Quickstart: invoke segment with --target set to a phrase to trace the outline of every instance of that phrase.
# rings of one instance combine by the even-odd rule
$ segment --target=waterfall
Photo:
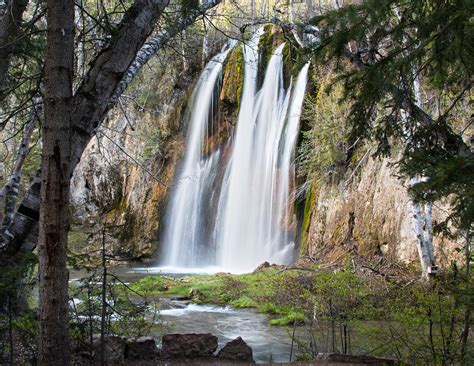
[[[204,262],[209,255],[206,250],[206,219],[206,214],[209,202],[208,195],[212,190],[216,163],[219,157],[219,151],[214,152],[208,159],[203,156],[203,149],[207,139],[209,125],[213,125],[213,112],[215,108],[216,96],[218,92],[218,83],[221,75],[223,62],[232,47],[228,47],[207,64],[200,76],[193,92],[186,114],[188,129],[183,161],[179,169],[179,175],[170,194],[171,202],[168,209],[169,213],[164,240],[164,251],[163,262],[173,266],[192,267]]]
[[[293,87],[285,87],[283,73],[284,66],[283,57],[284,44],[280,45],[274,52],[268,63],[261,88],[257,91],[258,61],[258,42],[262,31],[258,31],[252,40],[242,46],[244,58],[244,83],[237,123],[231,142],[230,158],[225,160],[219,149],[208,156],[202,155],[203,147],[207,140],[208,125],[212,125],[217,85],[228,50],[221,53],[206,66],[195,88],[188,112],[188,130],[185,153],[168,210],[169,216],[163,243],[164,256],[162,262],[163,266],[185,268],[190,272],[193,268],[212,267],[236,273],[250,271],[263,262],[287,263],[292,260],[294,251],[293,187],[294,169],[294,149],[299,129],[299,119],[303,102],[309,64],[305,65],[300,72]],[[224,174],[217,174],[222,165]]]

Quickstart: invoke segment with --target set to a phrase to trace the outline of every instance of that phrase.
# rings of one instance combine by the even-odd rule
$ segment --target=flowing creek
[[[168,298],[160,298],[159,301],[161,306],[160,317],[166,326],[170,327],[169,333],[210,333],[217,336],[219,340],[219,349],[229,341],[239,336],[253,349],[253,355],[256,363],[281,362],[288,362],[291,350],[291,338],[292,328],[271,326],[267,316],[259,313],[253,309],[239,309],[228,306],[219,306],[207,304],[197,304],[187,301],[180,301]],[[149,273],[146,268],[136,268],[118,267],[110,270],[125,283],[133,283],[151,274],[156,273],[152,269]],[[296,326],[295,339],[308,340],[307,328]],[[70,282],[76,282],[88,275],[83,271],[71,271]],[[161,338],[161,334],[153,334],[158,343]],[[297,348],[295,343],[292,355],[296,354]],[[185,275],[174,273],[169,276],[178,276]]]

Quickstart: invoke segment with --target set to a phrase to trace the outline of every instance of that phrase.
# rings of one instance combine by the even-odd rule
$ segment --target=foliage
[[[303,139],[298,151],[298,175],[307,177],[307,180],[315,180],[319,182],[323,182],[333,178],[337,178],[344,169],[347,155],[348,145],[348,129],[346,123],[349,113],[349,106],[347,102],[338,103],[342,96],[343,88],[339,85],[334,87],[326,93],[321,91],[315,99],[312,95],[307,95],[305,100],[302,118],[309,124],[309,129],[303,132]],[[321,82],[321,90],[329,83],[329,76]],[[322,78],[322,74],[316,77]]]
[[[28,310],[19,315],[15,315],[6,313],[0,313],[0,333],[1,337],[0,346],[0,364],[20,364],[20,360],[24,360],[28,359],[32,361],[36,358],[37,350],[36,340],[38,336],[38,323],[34,311]],[[14,363],[11,363],[12,359]]]
[[[421,183],[414,186],[412,191],[416,200],[432,202],[449,196],[454,210],[441,228],[448,230],[448,222],[453,224],[457,229],[470,230],[474,217],[474,192],[471,185],[474,180],[473,154],[463,137],[470,125],[469,116],[463,109],[469,102],[469,95],[473,81],[474,36],[472,15],[474,8],[472,0],[447,1],[441,0],[429,1],[367,0],[360,3],[346,6],[312,19],[311,23],[320,27],[319,41],[308,48],[308,54],[315,57],[322,65],[334,60],[338,76],[334,83],[341,81],[344,87],[343,98],[351,102],[351,111],[348,117],[351,132],[349,139],[350,144],[362,139],[377,141],[379,154],[389,154],[394,144],[403,145],[403,154],[399,165],[403,173],[427,178]],[[420,84],[425,95],[420,95],[417,89]]]
[[[200,275],[178,278],[150,276],[131,286],[135,290],[146,290],[148,295],[166,296],[173,294],[188,295],[191,289],[199,289],[203,296],[202,302],[231,305],[238,307],[256,307],[257,311],[268,314],[270,324],[277,326],[289,326],[305,324],[306,332],[311,334],[311,343],[295,339],[298,348],[306,359],[313,357],[319,352],[335,351],[356,354],[368,354],[393,358],[410,363],[415,359],[417,364],[445,364],[468,363],[474,358],[472,339],[468,339],[464,348],[462,338],[466,311],[474,305],[474,285],[472,275],[466,275],[457,270],[441,273],[436,282],[427,286],[416,281],[408,274],[383,279],[358,273],[350,266],[334,271],[315,268],[304,270],[295,269],[285,270],[270,268],[249,274],[237,275],[224,274],[210,275]]]
[[[238,44],[234,48],[230,53],[229,57],[226,59],[224,67],[224,73],[221,92],[220,96],[220,100],[229,104],[233,109],[237,110],[239,109],[240,101],[242,95],[244,80],[244,57],[242,45]]]
[[[371,340],[379,339],[380,347],[378,354],[388,353],[397,354],[402,358],[424,364],[470,364],[474,359],[472,339],[464,338],[464,333],[469,324],[465,319],[466,313],[474,304],[473,279],[459,274],[456,269],[449,273],[443,274],[430,289],[418,284],[412,285],[411,289],[398,290],[394,302],[385,305],[390,311],[391,316],[381,324],[365,330],[362,332]],[[386,340],[383,344],[380,339]]]
[[[295,324],[300,325],[305,324],[306,320],[306,318],[304,314],[300,312],[296,312],[292,311],[294,312],[290,312],[286,315],[280,318],[270,320],[270,324],[272,325],[279,326],[287,326]]]
[[[21,357],[33,357],[37,354],[36,345],[36,341],[38,333],[38,326],[35,312],[29,309],[28,298],[31,294],[36,284],[35,273],[35,267],[37,263],[37,256],[32,252],[20,259],[15,259],[15,266],[11,263],[7,266],[2,266],[2,270],[0,274],[0,340],[0,364],[6,364],[12,361],[16,362]]]
[[[37,256],[33,253],[29,253],[19,260],[15,261],[14,265],[10,262],[8,266],[2,263],[2,270],[0,274],[0,312],[5,312],[9,303],[16,304],[19,297],[26,296],[30,293],[35,283],[34,274],[34,269],[37,263]]]

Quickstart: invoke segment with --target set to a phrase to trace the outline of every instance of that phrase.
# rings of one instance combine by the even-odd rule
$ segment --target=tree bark
[[[168,42],[174,37],[189,26],[192,25],[197,18],[208,10],[216,6],[222,2],[222,0],[207,0],[195,9],[189,12],[187,16],[180,18],[174,23],[167,27],[146,43],[143,46],[137,54],[133,62],[128,69],[111,98],[109,102],[109,110],[115,105],[123,92],[133,80],[142,68],[150,59],[154,55]]]
[[[39,365],[69,365],[68,292],[68,274],[66,265],[67,255],[67,238],[69,227],[69,209],[71,165],[71,121],[73,101],[72,86],[74,61],[74,0],[47,0],[47,46],[45,64],[44,122],[42,128],[43,152],[41,166],[42,173],[39,242],[38,250],[39,256],[39,306],[40,312]]]
[[[17,148],[17,154],[13,166],[12,172],[0,192],[0,200],[5,199],[4,213],[0,229],[0,235],[10,236],[9,228],[14,219],[17,200],[19,192],[23,166],[29,151],[29,146],[31,137],[36,127],[43,107],[41,98],[36,95],[33,99],[34,104],[30,110],[28,119],[23,127],[22,136]]]

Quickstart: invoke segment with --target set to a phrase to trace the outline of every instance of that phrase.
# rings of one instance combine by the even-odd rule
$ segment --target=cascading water
[[[184,157],[180,170],[179,178],[175,182],[175,186],[171,193],[171,203],[168,209],[170,213],[167,224],[167,228],[164,239],[165,246],[164,255],[164,263],[174,266],[191,267],[204,263],[210,254],[206,251],[206,221],[206,213],[209,203],[207,199],[212,189],[215,176],[215,165],[218,161],[219,151],[217,151],[208,158],[203,156],[203,148],[208,136],[208,128],[213,122],[213,111],[223,62],[232,47],[228,47],[208,63],[202,73],[193,92],[187,112],[188,130]]]
[[[202,74],[194,91],[189,111],[189,123],[184,160],[172,196],[164,241],[164,266],[183,268],[191,272],[193,268],[213,266],[225,271],[238,272],[250,271],[264,261],[283,263],[291,261],[294,252],[293,231],[292,189],[294,145],[299,131],[299,119],[303,102],[309,63],[300,71],[293,91],[283,85],[283,44],[276,49],[268,64],[262,87],[257,92],[258,44],[261,30],[243,48],[245,66],[243,91],[238,119],[232,142],[230,158],[226,161],[219,150],[206,157],[202,152],[207,139],[207,127],[213,119],[214,99],[217,83],[227,51],[220,54],[208,64]],[[227,164],[224,174],[219,179],[218,168],[223,164]]]

